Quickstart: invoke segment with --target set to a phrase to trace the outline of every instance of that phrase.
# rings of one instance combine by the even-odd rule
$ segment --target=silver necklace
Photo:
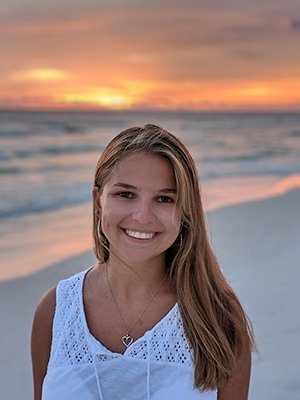
[[[121,340],[124,346],[127,348],[134,342],[134,338],[130,335],[130,332],[144,314],[151,304],[157,294],[162,286],[167,276],[167,274],[164,278],[158,287],[152,295],[151,299],[143,310],[138,316],[131,326],[128,329],[127,327],[117,303],[110,284],[109,282],[107,270],[106,268],[106,278],[110,292],[111,295],[116,309],[119,315],[120,319],[121,320],[125,330],[125,334],[121,337]]]

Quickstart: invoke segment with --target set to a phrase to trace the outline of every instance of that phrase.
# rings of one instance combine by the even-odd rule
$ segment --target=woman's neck
[[[165,263],[163,258],[159,258],[156,262],[130,263],[130,265],[117,258],[110,254],[110,257],[106,264],[100,266],[103,270],[105,276],[114,292],[118,293],[118,297],[122,298],[127,301],[138,298],[149,297],[160,287],[160,292],[170,291],[170,285],[166,277]]]

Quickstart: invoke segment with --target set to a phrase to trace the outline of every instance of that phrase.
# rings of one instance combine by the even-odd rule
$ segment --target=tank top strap
[[[63,366],[81,364],[87,362],[92,363],[92,355],[87,340],[83,322],[83,317],[81,308],[82,298],[82,288],[84,279],[86,274],[90,268],[76,274],[69,278],[59,282],[56,289],[56,303],[52,333],[52,340],[50,358],[47,370]]]

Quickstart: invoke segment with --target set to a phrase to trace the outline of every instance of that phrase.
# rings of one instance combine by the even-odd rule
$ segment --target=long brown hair
[[[178,138],[158,126],[149,124],[144,127],[136,127],[125,130],[115,137],[108,145],[97,162],[94,185],[101,192],[118,162],[131,153],[143,151],[162,156],[168,160],[173,167],[178,195],[177,201],[181,211],[181,231],[175,243],[166,251],[166,267],[174,290],[177,296],[186,334],[193,351],[195,370],[195,386],[202,390],[221,388],[234,373],[243,342],[252,346],[253,340],[250,325],[237,297],[220,270],[216,257],[209,242],[201,199],[198,174],[194,161],[186,148]],[[98,224],[98,217],[94,211],[93,234],[95,255],[100,263],[106,262],[109,256],[109,244]]]

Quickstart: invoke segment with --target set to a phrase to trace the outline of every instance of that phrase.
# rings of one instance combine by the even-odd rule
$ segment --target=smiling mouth
[[[125,232],[127,236],[138,239],[146,240],[147,239],[152,239],[155,235],[157,233],[151,232],[152,233],[134,231],[126,229],[124,229],[124,233]]]

